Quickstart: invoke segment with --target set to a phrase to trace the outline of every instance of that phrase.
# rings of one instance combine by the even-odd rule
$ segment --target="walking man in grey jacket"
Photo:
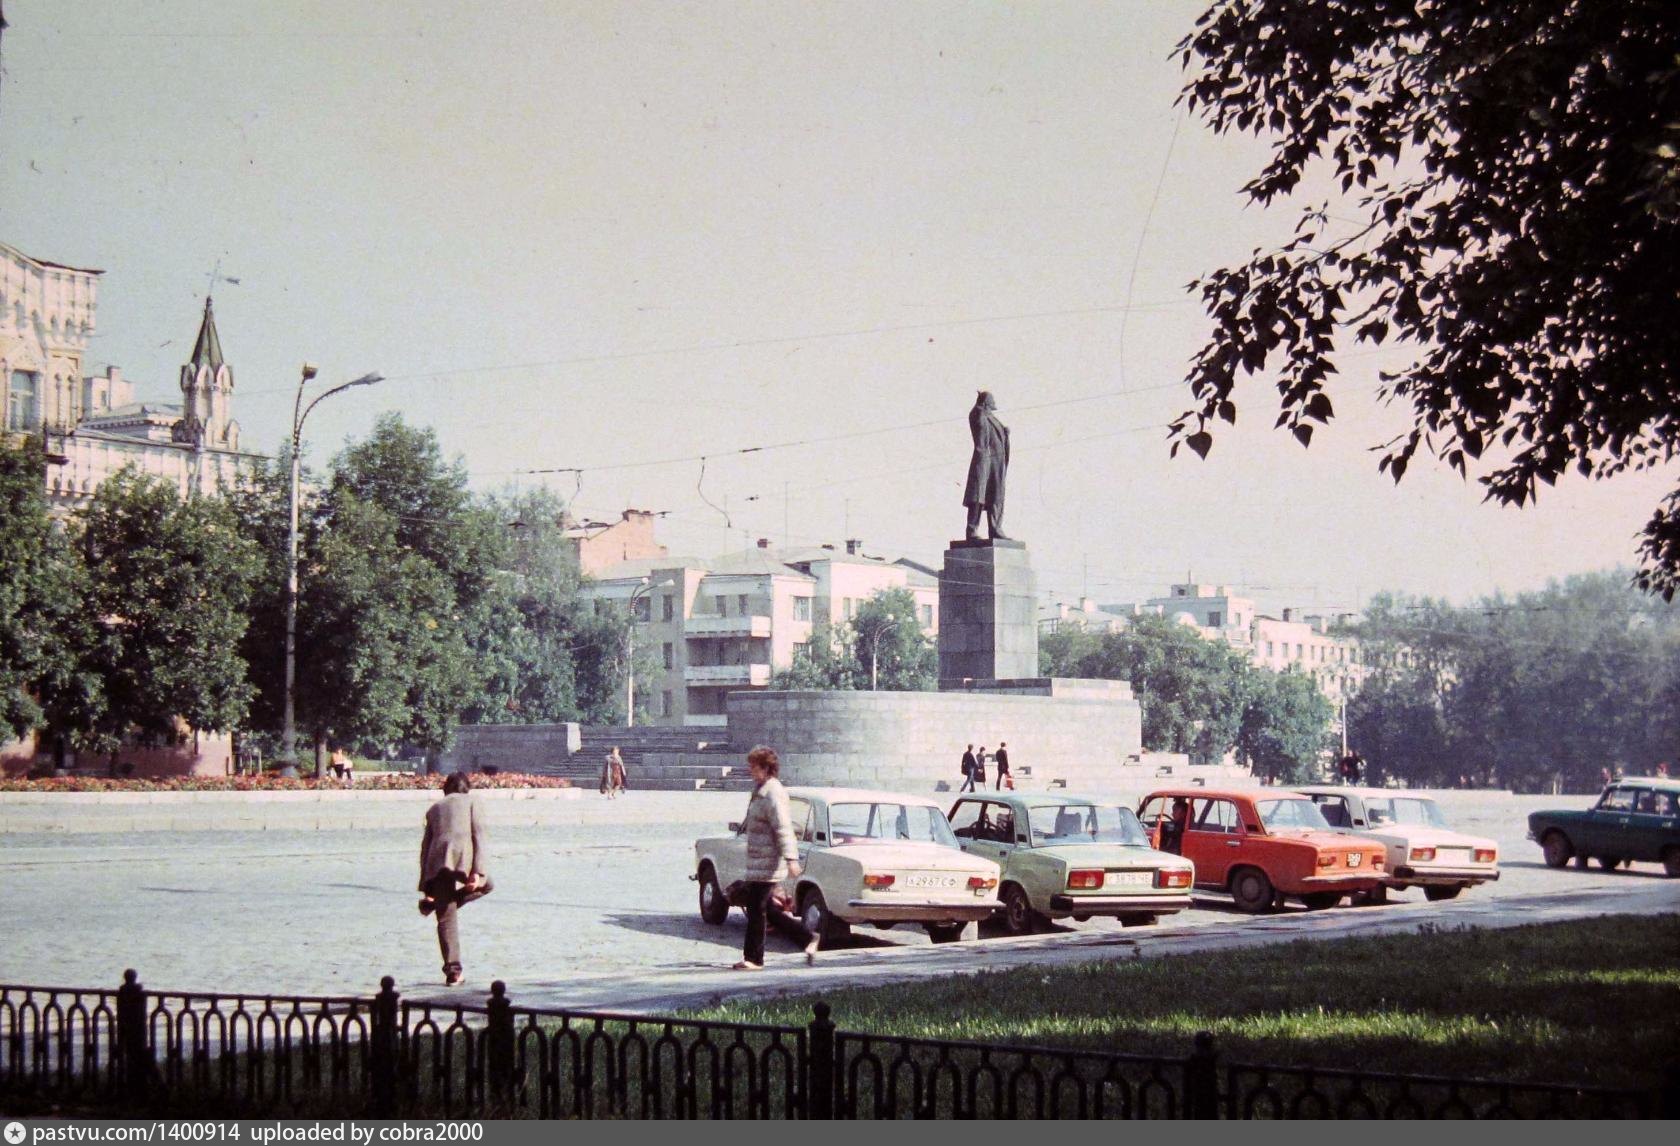
[[[736,970],[763,970],[767,915],[772,892],[785,878],[797,878],[802,872],[787,792],[779,779],[779,757],[773,748],[758,746],[746,758],[755,786],[742,826],[747,844],[745,875],[747,926],[742,960],[733,965]],[[790,916],[784,925],[803,945],[807,963],[813,962],[821,939],[807,930],[797,916]]]
[[[489,893],[494,887],[487,871],[487,850],[484,840],[484,816],[478,800],[470,794],[470,781],[465,773],[457,772],[448,776],[443,787],[444,797],[427,810],[420,856],[419,909],[422,915],[435,913],[446,985],[458,985],[463,978],[457,916],[460,907]]]

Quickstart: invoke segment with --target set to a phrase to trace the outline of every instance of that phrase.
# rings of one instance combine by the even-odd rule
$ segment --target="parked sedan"
[[[1661,861],[1668,877],[1680,877],[1680,781],[1664,778],[1625,778],[1607,785],[1594,807],[1584,810],[1553,810],[1533,812],[1529,817],[1529,837],[1540,843],[1546,864],[1556,869],[1573,860],[1584,868],[1590,858],[1597,858],[1607,871],[1628,860]]]
[[[1497,843],[1491,839],[1451,831],[1435,800],[1420,793],[1371,788],[1316,786],[1297,789],[1316,803],[1329,826],[1383,843],[1387,850],[1385,886],[1370,892],[1370,901],[1381,902],[1386,888],[1403,889],[1420,886],[1431,901],[1454,899],[1463,889],[1499,879]]]
[[[1138,812],[1143,825],[1157,833],[1161,848],[1193,861],[1196,886],[1230,891],[1239,910],[1262,912],[1290,897],[1315,910],[1332,907],[1348,894],[1367,894],[1383,884],[1386,849],[1382,844],[1334,833],[1309,797],[1275,790],[1217,790],[1191,787],[1158,790],[1145,798]]]
[[[965,853],[997,861],[1003,867],[999,892],[1003,921],[1014,935],[1041,929],[1051,919],[1087,920],[1095,916],[1118,917],[1124,925],[1154,924],[1158,916],[1189,908],[1194,866],[1180,857],[1155,851],[1132,809],[1069,794],[997,792],[964,797],[954,804],[949,815],[953,831]]]
[[[790,787],[789,796],[803,872],[784,883],[808,929],[831,942],[844,937],[854,923],[888,927],[901,923],[921,924],[936,943],[960,939],[966,925],[985,919],[1002,906],[996,896],[1000,871],[996,862],[963,853],[940,806],[926,797],[851,789]],[[700,839],[695,844],[700,913],[707,922],[720,925],[730,912],[725,890],[742,879],[746,869],[746,840],[739,824],[730,824],[731,834]]]

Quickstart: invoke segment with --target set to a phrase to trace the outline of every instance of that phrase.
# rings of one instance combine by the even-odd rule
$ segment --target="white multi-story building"
[[[862,555],[852,541],[844,552],[827,547],[776,550],[763,540],[755,548],[710,559],[659,557],[637,558],[604,568],[583,590],[603,607],[631,608],[635,623],[632,639],[638,649],[657,649],[660,668],[653,680],[636,680],[637,693],[655,725],[720,726],[727,724],[727,696],[730,691],[769,688],[774,672],[790,667],[797,649],[810,640],[818,624],[844,625],[871,596],[886,589],[907,588],[916,601],[915,625],[931,636],[938,632],[938,581],[920,570]]]
[[[180,372],[181,403],[135,402],[133,383],[115,366],[96,376],[84,376],[83,359],[95,325],[99,271],[42,261],[0,243],[0,376],[6,383],[5,430],[10,434],[43,434],[49,458],[45,487],[55,511],[63,512],[85,503],[108,476],[127,465],[175,484],[183,494],[229,484],[257,458],[239,450],[239,427],[232,417],[233,370],[224,357],[208,297],[192,355]]]

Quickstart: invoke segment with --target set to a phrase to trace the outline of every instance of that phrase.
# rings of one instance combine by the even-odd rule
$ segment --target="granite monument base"
[[[1034,678],[1039,673],[1036,583],[1025,545],[1017,540],[953,541],[945,552],[939,583],[938,679],[941,690],[966,687],[966,682]]]

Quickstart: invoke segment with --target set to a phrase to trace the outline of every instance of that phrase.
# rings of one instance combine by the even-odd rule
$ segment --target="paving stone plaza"
[[[388,973],[409,993],[441,993],[434,929],[416,910],[415,879],[424,793],[396,801],[350,791],[305,820],[270,808],[270,829],[219,830],[202,807],[186,831],[136,803],[119,818],[103,808],[109,832],[71,833],[52,829],[26,806],[0,802],[8,862],[24,890],[9,908],[0,958],[0,982],[113,987],[130,966],[153,988],[309,993],[367,993]],[[588,792],[535,809],[535,802],[489,801],[494,894],[462,912],[468,990],[485,991],[492,978],[505,979],[516,997],[575,1005],[624,1005],[740,986],[723,969],[738,956],[743,924],[738,911],[722,929],[703,924],[695,911],[691,843],[740,816],[746,797],[733,793],[631,793],[611,803]],[[1504,877],[1449,904],[1424,904],[1418,891],[1401,894],[1393,907],[1308,913],[1295,909],[1257,920],[1235,914],[1224,897],[1198,894],[1197,907],[1149,933],[1096,920],[1044,936],[932,947],[919,930],[859,931],[848,949],[827,953],[812,972],[773,939],[764,987],[784,989],[1048,961],[1129,956],[1138,944],[1153,954],[1183,947],[1461,922],[1483,925],[1613,911],[1680,910],[1680,881],[1663,879],[1655,864],[1620,872],[1545,868],[1524,831],[1527,811],[1578,802],[1580,797],[1515,797],[1497,793],[1445,793],[1441,803],[1454,826],[1499,840]]]

